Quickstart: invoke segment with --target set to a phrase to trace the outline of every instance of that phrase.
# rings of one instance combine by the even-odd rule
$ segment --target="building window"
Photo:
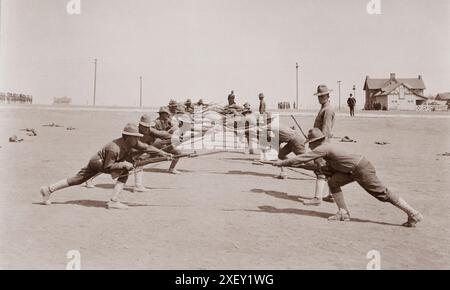
[[[403,86],[400,86],[399,89],[399,99],[401,100],[405,99],[405,90]]]

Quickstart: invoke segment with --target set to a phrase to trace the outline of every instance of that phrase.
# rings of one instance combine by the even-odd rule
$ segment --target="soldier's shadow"
[[[95,184],[96,189],[97,188],[106,189],[112,189],[114,188],[114,184],[104,183],[106,184]],[[124,187],[123,191],[132,192],[133,192],[133,187],[131,186],[127,186],[125,187]],[[161,188],[151,187],[145,186],[146,188],[150,190],[155,189],[173,189],[171,188],[167,188],[159,187]]]
[[[311,200],[312,198],[299,195],[290,195],[284,192],[275,191],[260,189],[251,189],[250,191],[254,193],[261,193],[277,198],[299,202],[303,203],[303,200]]]
[[[308,216],[324,218],[326,219],[334,214],[328,213],[302,209],[288,208],[281,209],[271,206],[266,205],[264,206],[259,206],[257,210],[252,210],[246,209],[242,211],[251,212],[260,212],[280,214],[291,214]],[[370,220],[355,218],[351,218],[351,222],[370,223],[382,225],[397,226],[402,226],[398,224],[396,224],[383,222],[379,222]]]
[[[108,201],[92,200],[71,200],[73,201],[57,202],[52,202],[52,205],[74,205],[86,207],[91,208],[106,208],[107,202]],[[143,204],[132,203],[122,202],[125,204],[129,206],[130,207],[138,207],[149,206],[151,205]],[[44,205],[41,203],[34,203],[32,204],[39,205]]]

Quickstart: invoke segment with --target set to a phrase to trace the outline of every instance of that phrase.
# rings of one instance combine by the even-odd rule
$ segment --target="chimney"
[[[390,80],[395,81],[396,76],[395,73],[391,73],[390,76]]]

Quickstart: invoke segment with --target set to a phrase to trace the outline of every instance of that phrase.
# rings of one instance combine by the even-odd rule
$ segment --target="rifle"
[[[291,166],[284,166],[282,167],[293,168],[299,168],[312,171],[316,171],[320,169],[317,166],[309,164],[299,164],[301,165]],[[263,164],[274,165],[275,161],[266,161],[254,160],[254,162],[259,162]]]
[[[293,119],[297,126],[298,127],[305,138],[308,139],[308,138],[304,132],[303,131],[301,127],[294,116],[292,115],[291,114],[292,119]]]
[[[305,169],[303,170],[313,171],[317,176],[317,172],[325,175],[326,176],[331,176],[334,174],[333,173],[328,166],[319,166],[311,164],[298,164],[300,165],[290,166],[283,166],[286,168],[297,173],[300,173],[307,176],[311,177],[316,178],[316,176],[312,176],[298,171],[294,170],[296,168]],[[254,164],[258,164],[259,163],[263,164],[274,165],[275,161],[267,161],[253,160]]]
[[[142,167],[149,164],[162,162],[165,161],[170,161],[174,159],[177,159],[186,157],[193,158],[191,157],[196,157],[198,156],[196,152],[193,153],[176,155],[172,157],[165,157],[167,156],[157,157],[147,158],[140,160],[136,160],[133,164],[133,168]],[[135,170],[130,171],[124,170],[113,171],[111,174],[112,178],[114,179],[127,176],[134,172]]]

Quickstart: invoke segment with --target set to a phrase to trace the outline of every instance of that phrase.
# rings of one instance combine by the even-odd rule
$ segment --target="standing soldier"
[[[333,196],[338,208],[337,214],[329,217],[329,221],[350,221],[350,214],[345,202],[341,187],[355,181],[371,195],[380,201],[385,202],[389,202],[406,213],[408,217],[407,221],[401,225],[407,227],[415,227],[423,218],[422,214],[410,206],[404,199],[393,193],[379,180],[374,167],[364,156],[355,154],[349,154],[340,149],[336,148],[330,143],[326,141],[326,137],[319,129],[315,128],[309,131],[308,136],[308,141],[311,152],[295,157],[291,159],[275,163],[276,166],[289,166],[306,163],[321,158],[326,161],[326,166],[331,173],[328,183]]]
[[[138,127],[134,124],[127,124],[122,133],[122,137],[114,140],[105,146],[95,155],[91,158],[87,166],[83,168],[74,176],[59,181],[49,186],[45,186],[41,187],[40,192],[42,196],[44,204],[49,205],[51,204],[50,200],[51,194],[58,190],[73,186],[78,185],[101,173],[111,174],[117,171],[121,172],[126,171],[130,171],[134,169],[131,160],[131,154],[133,149],[139,150],[143,152],[154,153],[160,154],[161,150],[157,150],[152,146],[143,144],[138,139],[144,136],[138,132]],[[118,200],[120,192],[122,191],[129,175],[124,175],[119,177],[114,187],[110,200],[107,204],[107,209],[125,209],[129,207]]]
[[[264,100],[264,96],[265,97],[263,93],[259,93],[259,101],[260,99],[259,112],[260,114],[264,114],[266,111],[266,104]]]
[[[332,130],[334,125],[335,119],[335,113],[330,103],[330,94],[332,90],[329,90],[326,85],[319,85],[315,94],[318,98],[319,103],[321,104],[321,108],[315,120],[314,124],[314,128],[320,129],[326,137],[326,142],[329,142],[332,137]],[[318,174],[317,177],[315,189],[315,195],[313,199],[305,203],[305,205],[313,205],[317,206],[320,205],[322,200],[329,202],[334,202],[333,197],[330,193],[325,197],[323,197],[323,194],[327,180],[326,181],[326,176],[322,174]],[[314,162],[319,165],[324,165],[324,161],[322,159],[318,159]]]
[[[353,117],[354,117],[354,108],[356,104],[356,100],[353,96],[353,94],[350,94],[350,96],[347,101],[347,103],[350,109],[350,116]]]
[[[243,110],[243,108],[237,105],[235,101],[235,98],[234,91],[230,91],[232,92],[228,95],[228,105],[224,107],[226,115],[227,114],[231,114],[238,115],[238,112]]]

